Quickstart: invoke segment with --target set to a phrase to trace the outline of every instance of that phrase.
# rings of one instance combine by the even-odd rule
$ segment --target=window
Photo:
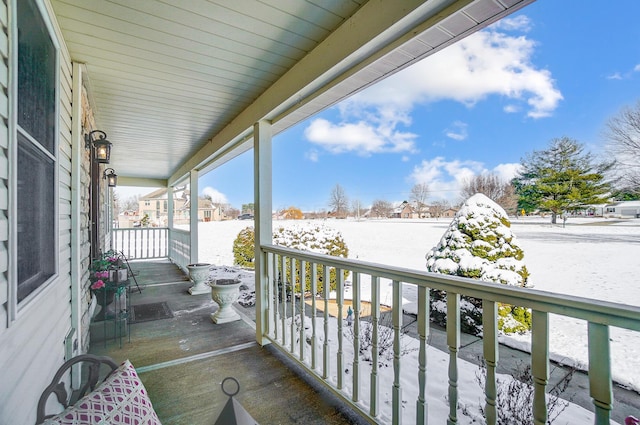
[[[56,99],[57,75],[57,50],[37,5],[34,0],[19,0],[17,4],[18,47],[17,56],[17,168],[16,198],[17,203],[16,224],[17,246],[17,303],[21,302],[55,275],[57,262],[56,211],[57,126]]]

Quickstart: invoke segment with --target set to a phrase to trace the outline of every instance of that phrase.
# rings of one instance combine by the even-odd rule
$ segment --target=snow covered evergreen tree
[[[430,250],[426,256],[428,271],[523,287],[528,286],[528,272],[523,262],[524,254],[510,228],[510,222],[504,209],[483,194],[475,194],[466,201],[456,215],[437,246]],[[531,312],[525,308],[499,304],[499,329],[505,333],[524,332],[531,328]],[[482,329],[482,301],[462,295],[460,304],[461,325],[462,331],[477,335]],[[446,292],[431,290],[431,316],[433,321],[443,326],[446,322]]]

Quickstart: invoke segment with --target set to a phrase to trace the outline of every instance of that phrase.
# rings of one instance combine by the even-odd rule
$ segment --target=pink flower
[[[96,290],[104,287],[105,285],[104,281],[100,279],[101,280],[98,280],[91,285],[91,289]]]
[[[118,260],[118,258],[116,257],[109,257],[107,260],[112,263],[116,263]]]

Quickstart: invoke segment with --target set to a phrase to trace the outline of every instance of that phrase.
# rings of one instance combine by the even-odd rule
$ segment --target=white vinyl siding
[[[16,120],[15,77],[16,67],[15,48],[18,44],[14,39],[16,28],[11,26],[10,22],[15,22],[15,7],[18,0],[0,0],[0,53],[4,60],[0,62],[0,101],[0,156],[0,364],[12,366],[4,368],[0,393],[0,424],[26,424],[35,423],[36,406],[40,394],[64,359],[65,351],[65,338],[70,329],[71,304],[70,297],[71,163],[71,61],[51,13],[51,8],[47,0],[34,0],[38,5],[58,50],[56,113],[57,142],[54,154],[56,158],[54,185],[55,191],[54,206],[55,246],[52,255],[56,255],[55,274],[52,279],[31,295],[22,306],[17,304],[15,288],[17,284],[15,250],[16,243],[10,243],[14,234],[9,231],[15,220],[9,193],[16,183],[13,179],[16,164],[12,162],[10,153],[16,146],[15,126],[10,123]],[[9,70],[5,69],[3,63],[9,63]]]

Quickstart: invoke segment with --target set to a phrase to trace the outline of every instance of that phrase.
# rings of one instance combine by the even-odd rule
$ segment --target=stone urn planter
[[[187,265],[189,272],[190,280],[195,284],[189,288],[189,293],[192,295],[208,294],[210,292],[210,288],[207,284],[211,264],[207,263],[196,263]]]
[[[94,318],[94,321],[102,321],[110,319],[114,317],[116,313],[114,304],[114,300],[116,292],[114,289],[101,288],[103,289],[96,290],[95,293],[97,304],[101,308],[97,314]]]
[[[238,300],[241,281],[237,279],[217,279],[209,284],[212,298],[219,306],[219,309],[214,313],[210,315],[213,323],[219,324],[239,320],[241,318],[231,305]]]

